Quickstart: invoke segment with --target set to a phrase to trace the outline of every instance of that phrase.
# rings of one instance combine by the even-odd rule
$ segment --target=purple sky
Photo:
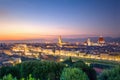
[[[0,40],[19,39],[32,39],[50,37],[45,35],[69,35],[69,37],[73,37],[74,34],[76,38],[77,37],[80,37],[97,36],[101,35],[106,36],[116,37],[120,37],[120,0],[0,0],[0,36],[1,36]]]

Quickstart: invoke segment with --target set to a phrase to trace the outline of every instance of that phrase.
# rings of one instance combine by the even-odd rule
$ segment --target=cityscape
[[[120,17],[120,1],[118,0],[87,0],[37,0],[1,0],[0,3],[0,80],[120,80],[120,35],[120,23],[119,25]]]

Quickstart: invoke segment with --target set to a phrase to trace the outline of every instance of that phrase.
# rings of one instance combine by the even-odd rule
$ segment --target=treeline
[[[61,75],[60,80],[89,80],[87,76],[84,72],[81,72],[83,71],[77,68],[64,68]],[[0,80],[18,80],[16,77],[14,77],[10,74],[6,75],[8,76],[5,76],[1,79]],[[27,78],[23,78],[19,79],[20,80],[40,80],[42,79],[37,79],[33,77],[32,77],[31,73]],[[46,79],[49,80],[50,80],[50,78]]]
[[[118,65],[118,66],[112,69],[106,70],[103,71],[102,74],[99,75],[98,80],[120,80],[120,65]]]
[[[26,78],[31,74],[34,78],[42,80],[47,80],[49,78],[51,80],[58,80],[60,77],[62,71],[65,66],[64,64],[60,63],[53,62],[47,61],[28,61],[24,62],[15,66],[7,67],[2,67],[0,70],[0,78],[1,78],[6,75],[11,74],[12,76],[18,78],[16,79]]]
[[[49,61],[41,61],[37,60],[33,61],[27,61],[17,65],[13,66],[6,67],[2,67],[0,70],[0,80],[97,80],[97,76],[95,70],[91,67],[87,65],[82,61],[80,60],[76,62],[73,62],[71,58],[71,57],[61,63]],[[120,80],[120,76],[119,78],[120,72],[120,67],[116,67],[118,68],[115,68],[111,70],[107,70],[102,73],[98,78],[100,80]]]
[[[39,79],[40,80],[66,80],[68,79],[63,79],[64,74],[65,76],[64,71],[67,75],[68,77],[71,72],[71,74],[72,75],[76,74],[75,77],[77,74],[75,73],[80,73],[79,75],[81,75],[78,80],[94,80],[98,79],[96,77],[96,73],[94,69],[93,69],[87,65],[82,61],[72,62],[71,56],[70,58],[69,58],[66,60],[60,63],[56,62],[48,61],[41,61],[37,60],[33,61],[27,61],[20,64],[14,66],[2,67],[0,70],[0,77],[2,80],[4,75],[5,76],[12,75],[12,79],[13,78],[20,80],[22,79],[20,78],[24,78],[26,80],[28,80],[26,79],[30,76],[29,75],[33,76],[31,77],[37,80]],[[76,78],[73,76],[71,76],[70,75],[71,80],[73,79],[71,77]],[[86,77],[83,79],[82,76]],[[69,70],[71,71],[70,73]],[[61,77],[62,75],[62,79]],[[68,80],[70,80],[69,78]]]
[[[15,76],[14,78],[11,74],[8,74],[6,77],[6,75],[1,79],[0,80],[18,80]],[[30,74],[29,77],[25,79],[26,78],[21,78],[20,80],[35,80],[37,79],[33,78]],[[39,78],[38,80],[40,80]]]

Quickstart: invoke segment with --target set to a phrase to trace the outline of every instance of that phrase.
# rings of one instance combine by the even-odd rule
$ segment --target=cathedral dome
[[[105,41],[103,37],[101,35],[98,40],[98,43],[105,43]]]

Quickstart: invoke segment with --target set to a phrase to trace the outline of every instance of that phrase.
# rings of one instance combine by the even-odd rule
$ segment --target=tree
[[[16,78],[12,78],[14,77],[10,74],[9,73],[6,77],[6,75],[2,77],[4,78],[0,79],[1,80],[19,80]],[[19,79],[20,80],[35,80],[37,79],[33,78],[31,74],[30,74],[28,78],[27,79],[23,78]],[[39,80],[40,80],[40,79],[39,78]]]
[[[8,76],[4,76],[2,80],[18,80],[16,78],[12,78],[14,77],[10,74],[6,75]]]
[[[101,73],[99,77],[99,80],[120,80],[120,66],[118,66],[116,67],[111,70],[106,70]]]
[[[97,76],[95,70],[84,63],[84,62],[80,60],[76,62],[73,64],[73,67],[81,69],[84,73],[85,72],[90,80],[97,80]]]
[[[64,70],[63,70],[61,75],[60,80],[88,80],[88,78],[86,74],[81,70],[77,68],[64,68]]]
[[[27,80],[35,80],[37,79],[33,78],[31,74],[30,74]]]
[[[12,76],[18,78],[16,79],[20,79],[23,78],[22,80],[24,80],[24,78],[27,79],[28,79],[29,74],[31,74],[31,76],[32,76],[36,79],[45,80],[49,80],[47,79],[52,80],[58,80],[60,79],[60,75],[61,75],[63,68],[64,70],[65,65],[62,63],[55,62],[49,61],[40,61],[36,60],[38,61],[27,61],[17,65],[8,67],[2,67],[0,70],[0,78],[1,78],[6,75],[11,74]]]
[[[18,68],[15,66],[9,66],[5,67],[2,67],[0,70],[0,77],[1,79],[4,75],[8,75],[9,74],[13,75],[13,77],[20,77],[19,74],[20,76],[19,68]]]
[[[63,63],[67,65],[69,67],[71,67],[73,65],[72,58],[70,56],[69,58],[62,62]]]

